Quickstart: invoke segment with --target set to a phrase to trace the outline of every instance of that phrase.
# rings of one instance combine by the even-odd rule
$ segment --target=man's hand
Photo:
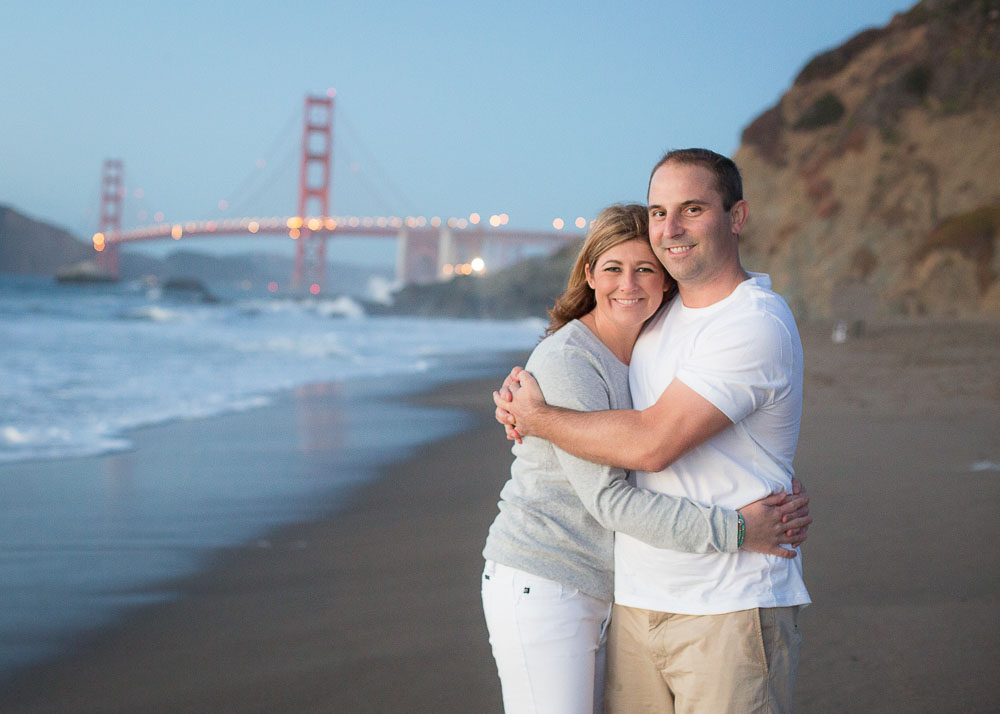
[[[783,543],[798,547],[805,539],[808,526],[813,520],[808,514],[808,496],[801,492],[795,496],[793,487],[793,494],[776,493],[737,510],[744,518],[746,528],[743,549],[792,559],[797,556],[796,551],[782,547]]]
[[[532,433],[531,427],[532,421],[546,404],[539,386],[530,373],[519,367],[515,367],[505,380],[500,390],[493,393],[493,399],[496,406],[495,415],[496,420],[505,426],[508,439],[516,440],[520,443],[521,438]]]
[[[522,443],[522,435],[513,427],[514,417],[510,410],[514,392],[521,387],[516,380],[517,375],[524,369],[516,365],[505,378],[500,389],[493,392],[493,400],[496,406],[495,413],[495,418],[505,429],[507,439]]]

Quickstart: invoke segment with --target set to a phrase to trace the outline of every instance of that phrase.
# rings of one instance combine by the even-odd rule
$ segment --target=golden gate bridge
[[[483,254],[492,253],[489,268],[494,271],[524,258],[525,251],[551,252],[583,235],[566,228],[564,220],[555,218],[552,231],[510,229],[506,213],[484,217],[472,212],[468,217],[382,216],[334,216],[330,211],[335,91],[331,90],[326,96],[306,96],[303,117],[297,211],[291,216],[228,218],[193,221],[161,221],[125,230],[121,227],[125,194],[123,161],[116,159],[105,160],[102,166],[98,231],[92,237],[99,267],[118,278],[118,251],[121,246],[141,242],[227,236],[275,236],[296,241],[295,261],[290,282],[293,290],[318,294],[326,288],[326,248],[328,239],[342,237],[396,238],[395,277],[399,284],[450,279],[456,275],[482,273],[487,267]],[[580,229],[587,227],[584,218],[577,218],[573,225]]]

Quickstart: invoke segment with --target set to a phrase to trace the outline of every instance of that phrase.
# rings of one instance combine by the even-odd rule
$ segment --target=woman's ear
[[[595,288],[590,266],[589,264],[585,264],[584,269],[585,267],[585,272],[586,280],[591,289]]]

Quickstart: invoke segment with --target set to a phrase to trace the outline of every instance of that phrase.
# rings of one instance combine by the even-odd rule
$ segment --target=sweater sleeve
[[[717,506],[703,506],[688,499],[637,488],[628,482],[624,470],[587,461],[553,446],[557,461],[585,508],[604,528],[625,533],[658,548],[696,553],[737,551],[737,512]],[[610,386],[597,358],[578,347],[569,347],[547,354],[532,367],[532,373],[538,381],[546,400],[550,404],[580,411],[606,410],[611,408]]]

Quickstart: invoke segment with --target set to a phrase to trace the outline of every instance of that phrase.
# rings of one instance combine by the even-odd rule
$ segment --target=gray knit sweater
[[[487,559],[571,586],[591,596],[610,601],[613,597],[613,531],[621,531],[657,547],[695,553],[736,551],[737,517],[736,511],[699,505],[689,500],[638,489],[629,484],[622,469],[595,464],[574,456],[541,439],[527,436],[520,445],[514,444],[511,477],[500,492],[499,513],[491,527],[483,554]],[[584,411],[631,408],[627,368],[583,323],[575,320],[539,343],[525,366],[538,381],[548,404]]]

